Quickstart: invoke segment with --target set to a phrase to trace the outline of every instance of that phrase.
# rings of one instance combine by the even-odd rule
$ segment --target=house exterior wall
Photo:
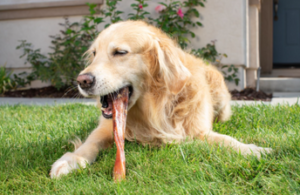
[[[196,33],[196,38],[192,39],[191,48],[201,48],[215,39],[218,52],[227,54],[229,58],[223,58],[221,62],[223,64],[232,64],[239,67],[239,73],[240,83],[238,87],[237,87],[232,83],[228,84],[230,89],[236,88],[242,89],[245,85],[245,72],[243,67],[247,67],[246,18],[246,1],[236,0],[228,0],[224,1],[214,0],[206,0],[204,8],[199,7],[200,17],[203,27],[196,27],[192,30]],[[50,35],[58,34],[61,27],[57,23],[63,23],[64,21],[63,17],[47,17],[43,18],[35,18],[8,20],[0,20],[0,67],[6,63],[6,67],[11,68],[16,72],[20,72],[26,70],[30,70],[30,65],[28,64],[24,65],[24,59],[20,59],[19,56],[22,55],[22,51],[16,50],[16,46],[19,44],[18,40],[26,40],[33,44],[34,48],[41,48],[42,53],[45,54],[51,51],[49,47],[51,42]],[[123,0],[118,6],[120,10],[124,11],[123,17],[124,19],[131,10],[130,5],[134,0]],[[151,15],[155,17],[158,13],[156,13],[154,8],[158,5],[159,0],[148,1],[149,6],[146,10],[152,10]],[[79,21],[83,18],[80,16],[69,16],[71,21]],[[36,87],[41,86],[41,83],[36,83],[31,87]]]

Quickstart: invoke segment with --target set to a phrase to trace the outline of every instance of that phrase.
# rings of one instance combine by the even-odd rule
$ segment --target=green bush
[[[29,62],[32,66],[32,73],[26,76],[26,80],[31,81],[37,79],[44,81],[50,81],[52,85],[59,89],[66,86],[72,85],[76,78],[78,74],[83,68],[85,66],[82,54],[88,49],[90,42],[94,37],[93,35],[90,35],[89,30],[82,30],[85,24],[75,23],[70,24],[69,19],[65,19],[65,23],[61,24],[64,28],[59,35],[51,36],[52,40],[52,44],[51,48],[53,52],[49,53],[48,56],[41,54],[40,49],[34,50],[32,47],[31,43],[27,43],[26,41],[21,41],[21,43],[16,49],[22,49],[24,53],[21,57],[26,56],[26,62]],[[22,75],[18,75],[14,77],[17,79],[22,80]],[[24,72],[23,77],[24,79]]]
[[[224,77],[224,79],[230,82],[235,82],[235,83],[237,86],[240,80],[237,76],[238,70],[239,69],[233,66],[235,65],[222,65],[220,64],[222,57],[227,57],[227,55],[225,54],[218,53],[215,47],[215,41],[212,41],[212,44],[207,44],[206,47],[201,48],[197,50],[194,49],[190,52],[194,55],[203,59],[208,63],[212,63],[220,67]]]
[[[16,86],[16,82],[12,79],[11,78],[11,72],[10,72],[6,69],[5,65],[0,67],[0,94],[2,94],[12,89],[15,89],[17,85]]]
[[[41,54],[40,49],[32,50],[32,45],[23,40],[17,49],[22,49],[24,53],[21,57],[26,56],[26,62],[28,62],[33,66],[33,71],[30,75],[24,73],[14,76],[19,83],[24,84],[30,83],[32,80],[39,79],[43,81],[49,81],[58,89],[68,86],[73,85],[78,74],[85,66],[83,55],[92,41],[100,31],[97,30],[97,26],[101,23],[105,23],[105,28],[111,24],[123,20],[120,15],[124,12],[117,10],[117,3],[122,0],[106,0],[106,8],[101,10],[97,9],[95,4],[86,3],[89,7],[90,15],[84,17],[83,23],[70,23],[67,18],[64,24],[61,24],[64,28],[59,35],[51,36],[52,40],[51,52],[48,56]],[[143,20],[160,28],[175,40],[176,40],[182,49],[186,49],[190,41],[188,37],[195,38],[195,33],[191,31],[191,27],[202,26],[200,21],[193,22],[192,18],[198,18],[200,14],[196,8],[200,6],[204,7],[205,0],[187,0],[182,2],[178,1],[170,1],[160,2],[156,8],[158,14],[158,18],[151,18],[145,9],[148,5],[146,0],[136,0],[131,6],[134,13],[129,13],[126,19],[135,20]],[[195,49],[190,52],[197,56],[201,57],[210,62],[215,63],[220,56],[227,56],[217,52],[214,44],[209,44],[205,47],[200,49]],[[230,75],[224,78],[231,81],[234,80],[237,84],[239,80],[236,76],[237,69],[230,66],[233,71]],[[229,70],[229,66],[224,67]]]

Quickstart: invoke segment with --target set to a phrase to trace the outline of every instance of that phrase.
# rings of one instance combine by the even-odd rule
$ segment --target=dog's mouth
[[[131,86],[127,86],[119,89],[106,95],[100,97],[100,101],[102,105],[101,111],[102,109],[102,114],[105,118],[110,119],[112,118],[112,109],[113,105],[114,97],[119,94],[120,89],[127,88],[129,89],[129,93],[128,102],[133,93],[133,87]]]

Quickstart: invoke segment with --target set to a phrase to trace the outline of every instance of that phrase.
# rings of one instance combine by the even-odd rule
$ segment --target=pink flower
[[[182,18],[183,18],[184,15],[181,8],[179,8],[177,12],[177,15]]]
[[[155,7],[155,11],[158,13],[162,11],[166,8],[164,5],[159,5]]]
[[[140,4],[138,5],[139,9],[142,9],[143,7],[144,6]]]

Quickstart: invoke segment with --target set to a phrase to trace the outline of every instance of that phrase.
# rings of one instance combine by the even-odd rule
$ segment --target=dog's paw
[[[272,152],[272,149],[271,148],[267,148],[259,147],[253,144],[244,144],[240,149],[242,155],[246,156],[249,155],[253,155],[257,157],[259,160],[261,156],[261,154],[267,154]]]
[[[57,178],[61,176],[61,175],[65,175],[69,173],[73,170],[75,169],[79,169],[80,167],[85,168],[88,163],[89,162],[85,159],[73,153],[69,153],[69,152],[65,154],[53,164],[50,173],[50,177],[53,178]]]

